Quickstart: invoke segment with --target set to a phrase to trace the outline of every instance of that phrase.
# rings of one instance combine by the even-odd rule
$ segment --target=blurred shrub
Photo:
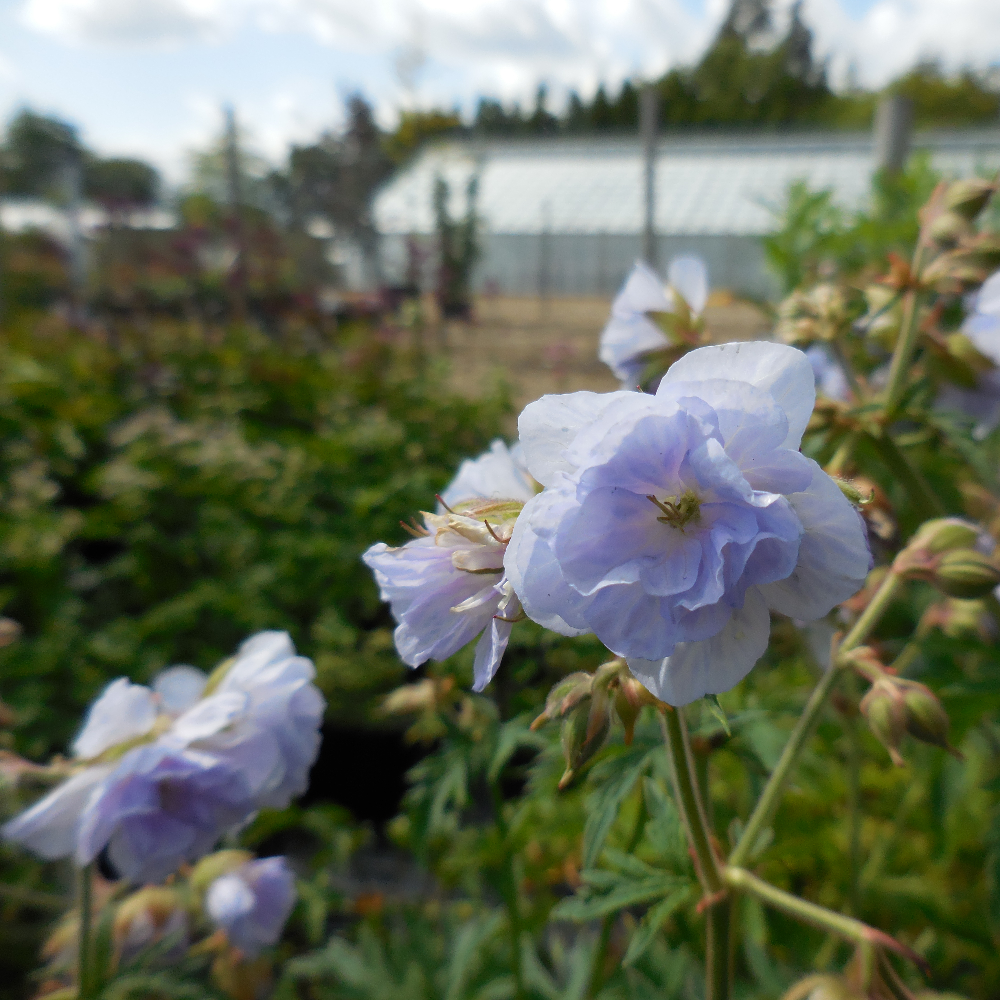
[[[288,628],[300,649],[314,658],[334,716],[364,717],[370,697],[397,681],[403,669],[391,649],[391,622],[357,556],[375,539],[400,537],[399,520],[427,504],[465,455],[477,453],[498,430],[506,408],[500,396],[473,403],[451,396],[433,375],[417,382],[395,363],[392,346],[376,331],[359,328],[336,348],[275,343],[257,333],[164,322],[117,329],[113,343],[47,319],[8,329],[0,341],[0,589],[5,612],[24,626],[24,639],[0,653],[3,696],[19,714],[17,748],[35,759],[62,748],[78,724],[82,709],[108,679],[124,673],[141,682],[173,661],[211,667],[249,633],[264,628]]]

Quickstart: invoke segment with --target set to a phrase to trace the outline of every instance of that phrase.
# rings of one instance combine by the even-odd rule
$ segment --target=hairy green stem
[[[93,863],[80,868],[78,874],[78,895],[79,917],[78,942],[78,1000],[90,1000],[95,995],[92,971],[92,904]]]
[[[789,738],[775,767],[729,859],[730,864],[738,867],[745,863],[763,831],[770,823],[777,808],[787,780],[840,673],[840,666],[835,660],[825,672],[811,695]],[[891,602],[900,583],[900,578],[890,570],[868,606],[838,648],[838,653],[844,653],[862,644]]]
[[[918,296],[916,291],[912,289],[905,294],[903,305],[903,314],[900,332],[896,342],[891,362],[885,398],[885,408],[886,416],[891,419],[898,407],[906,388],[908,371],[916,345],[919,331],[918,316]]]
[[[705,896],[711,896],[720,892],[723,887],[717,859],[713,849],[705,812],[700,799],[691,749],[686,726],[680,709],[671,709],[660,714],[661,726],[668,751],[672,777],[679,811],[693,852],[696,870]]]
[[[698,786],[696,766],[684,717],[679,707],[662,713],[660,719],[668,754],[677,803],[692,852],[707,907],[706,950],[706,1000],[729,1000],[732,983],[731,904],[724,894],[725,888]]]
[[[855,918],[841,914],[795,896],[759,878],[744,868],[730,865],[723,869],[723,876],[727,885],[735,891],[752,895],[770,907],[777,909],[800,921],[811,925],[869,949],[875,948],[893,951],[925,969],[926,963],[922,957],[889,935]]]

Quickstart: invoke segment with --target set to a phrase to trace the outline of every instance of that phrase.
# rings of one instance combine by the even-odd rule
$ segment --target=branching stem
[[[737,844],[730,856],[729,863],[738,867],[746,863],[761,834],[771,822],[790,774],[834,685],[839,677],[840,667],[835,658],[813,691],[749,819]],[[837,653],[845,653],[863,643],[891,602],[900,583],[900,578],[890,570],[870,603],[838,648]]]

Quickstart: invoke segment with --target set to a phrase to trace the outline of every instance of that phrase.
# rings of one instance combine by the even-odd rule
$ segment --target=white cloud
[[[710,38],[728,6],[728,0],[702,0],[700,12],[678,0],[348,0],[25,0],[21,17],[32,29],[75,44],[110,46],[168,46],[229,37],[247,25],[265,33],[301,33],[340,51],[383,55],[417,47],[427,56],[421,87],[424,99],[450,102],[478,92],[528,99],[539,79],[548,81],[557,96],[571,86],[589,94],[601,79],[614,86],[632,75],[656,75],[670,66],[692,61]],[[993,0],[875,0],[860,18],[848,17],[839,0],[806,0],[805,17],[816,33],[818,51],[829,58],[835,80],[844,80],[849,66],[855,66],[861,82],[879,85],[925,56],[938,57],[950,68],[969,63],[981,65],[1000,60],[1000,4]]]
[[[954,71],[968,65],[980,68],[1000,62],[1000,4],[993,0],[876,0],[859,19],[851,19],[836,0],[806,0],[803,17],[815,32],[819,52],[830,57],[834,78],[843,81],[849,66],[854,65],[859,83],[869,86],[882,86],[911,67],[922,58],[938,59],[946,70]]]

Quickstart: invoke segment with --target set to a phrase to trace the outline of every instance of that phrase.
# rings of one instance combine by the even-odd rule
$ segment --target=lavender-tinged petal
[[[669,563],[675,547],[684,543],[684,535],[655,520],[659,510],[644,496],[616,487],[594,489],[573,514],[563,521],[554,541],[554,549],[566,582],[584,596],[589,596],[602,587],[637,582],[645,565]],[[679,583],[666,591],[673,594],[684,587]]]
[[[839,603],[853,596],[862,586],[872,563],[865,527],[860,516],[835,483],[815,462],[808,460],[815,473],[808,489],[789,495],[788,499],[804,529],[795,570],[786,578],[760,587],[760,593],[770,607],[793,618],[810,620],[823,616]]]
[[[674,401],[683,406],[708,404],[712,408],[727,455],[741,467],[755,457],[782,446],[788,434],[788,418],[769,392],[748,383],[724,379],[713,379],[699,382],[674,381],[661,386],[657,393],[659,399]]]
[[[568,452],[580,469],[578,496],[600,486],[614,486],[642,496],[678,492],[682,464],[690,448],[700,444],[714,433],[714,424],[705,422],[669,403],[665,405],[654,397],[633,393],[630,397],[608,408],[602,417],[578,435]]]
[[[74,755],[82,759],[94,758],[113,746],[147,734],[153,727],[157,713],[156,700],[151,690],[144,686],[132,684],[127,678],[119,678],[110,684],[91,707],[82,730],[74,742],[72,747]]]
[[[206,739],[220,732],[242,717],[248,708],[250,700],[248,693],[232,690],[220,691],[198,702],[176,720],[166,736],[169,741],[179,746],[184,746],[196,741]]]
[[[32,806],[6,823],[0,831],[5,839],[19,843],[43,858],[51,860],[71,855],[75,850],[80,818],[91,795],[113,769],[112,765],[98,765],[89,767],[69,778]]]
[[[216,925],[225,931],[231,943],[250,957],[254,957],[264,948],[276,943],[294,906],[295,898],[294,878],[283,856],[250,861],[235,871],[222,876],[211,884],[206,894],[205,907],[209,916]]]
[[[797,450],[815,404],[815,382],[812,367],[803,352],[789,346],[767,342],[743,342],[705,347],[689,352],[672,365],[661,382],[660,391],[667,392],[665,386],[682,381],[690,382],[723,379],[747,382],[770,393],[789,421],[789,430],[782,446]]]
[[[205,911],[214,923],[226,929],[253,911],[257,899],[247,882],[236,873],[232,872],[219,877],[211,883],[205,897]]]
[[[505,557],[505,570],[507,578],[517,595],[527,616],[540,625],[564,635],[577,635],[591,631],[584,615],[588,600],[567,585],[553,551],[551,535],[565,511],[575,506],[572,497],[553,489],[543,492],[528,502],[518,518]]]
[[[625,387],[634,388],[632,377],[638,370],[640,376],[644,364],[635,360],[647,352],[659,350],[669,346],[669,340],[661,329],[645,315],[640,313],[626,317],[612,316],[601,334],[599,350],[599,359],[608,366]]]
[[[652,694],[671,705],[678,706],[685,705],[711,693],[720,693],[733,687],[742,680],[766,650],[769,636],[769,618],[766,605],[754,588],[747,591],[743,608],[734,611],[728,623],[718,634],[704,641],[678,644],[670,656],[662,659],[644,659],[629,657],[628,664],[633,673]]]
[[[637,261],[630,272],[624,285],[612,304],[612,315],[623,318],[649,312],[669,312],[675,307],[671,294],[655,271],[642,261]]]
[[[701,258],[694,256],[680,256],[672,259],[669,264],[667,273],[669,285],[681,295],[690,308],[693,314],[700,315],[704,310],[708,296],[708,277],[706,265]]]
[[[586,610],[586,618],[593,632],[611,651],[621,656],[661,657],[668,654],[680,637],[667,600],[645,593],[639,583],[602,589],[595,594]]]
[[[528,405],[519,416],[518,425],[519,437],[530,474],[543,486],[551,485],[559,472],[574,472],[574,467],[564,454],[565,450],[582,427],[590,422],[606,408],[620,398],[638,394],[628,392],[600,393],[581,391],[569,394],[547,395]]]
[[[745,456],[741,469],[744,477],[753,490],[761,492],[787,495],[800,492],[808,488],[813,479],[815,463],[798,452],[783,448],[779,448],[759,456]]]
[[[976,303],[976,310],[982,314],[996,316],[1000,316],[1000,271],[997,271],[985,281],[979,290]]]

